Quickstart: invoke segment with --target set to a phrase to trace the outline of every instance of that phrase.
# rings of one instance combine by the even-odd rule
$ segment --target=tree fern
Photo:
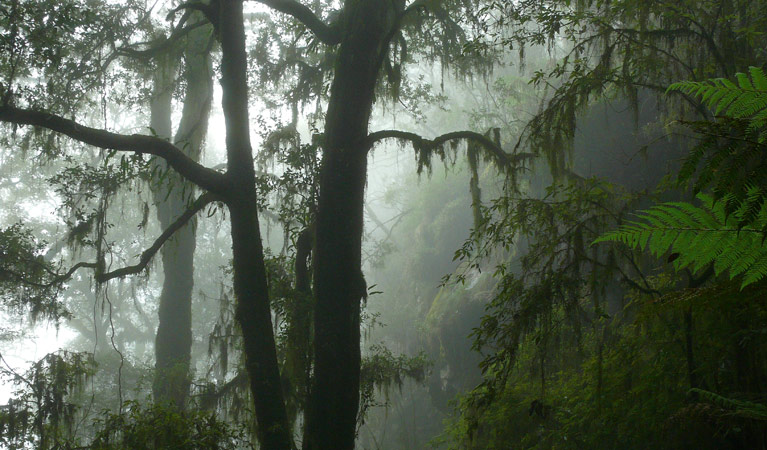
[[[673,262],[676,271],[688,268],[696,272],[706,268],[712,263],[717,275],[728,271],[730,278],[742,277],[741,288],[763,278],[767,273],[767,246],[763,231],[767,225],[767,203],[760,201],[759,188],[752,188],[750,197],[733,214],[727,214],[724,202],[715,202],[713,197],[703,194],[698,195],[701,207],[685,202],[670,202],[657,205],[647,210],[637,213],[637,219],[624,224],[617,230],[606,233],[599,237],[594,243],[610,241],[625,243],[631,247],[649,251],[659,257],[670,251],[680,255]],[[739,227],[745,214],[753,218],[749,226]]]
[[[678,91],[701,99],[704,104],[715,111],[715,115],[721,115],[729,118],[749,120],[749,131],[759,131],[758,139],[760,143],[767,141],[767,89],[767,76],[761,68],[755,67],[749,67],[749,74],[737,73],[736,78],[737,84],[730,80],[723,78],[718,78],[700,82],[686,81],[672,84],[667,91]]]
[[[703,399],[711,403],[724,409],[731,410],[732,415],[739,417],[763,421],[767,421],[767,406],[743,400],[728,398],[709,391],[695,388],[690,391],[697,394]]]

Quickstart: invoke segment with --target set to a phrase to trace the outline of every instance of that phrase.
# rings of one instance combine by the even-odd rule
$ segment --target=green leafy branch
[[[690,391],[697,394],[703,399],[711,403],[724,409],[731,410],[732,415],[739,417],[763,421],[767,421],[767,406],[760,404],[738,399],[728,398],[712,392],[700,389],[694,388]]]
[[[736,73],[736,83],[725,78],[717,78],[700,82],[694,81],[687,81],[675,83],[670,86],[667,92],[676,91],[701,99],[704,105],[714,110],[716,115],[723,115],[730,118],[747,120],[749,124],[749,131],[759,131],[759,142],[763,144],[767,139],[767,89],[767,76],[761,68],[751,66],[748,74],[742,73]]]
[[[633,248],[648,251],[658,257],[670,252],[677,257],[672,261],[677,271],[687,268],[697,272],[712,264],[716,275],[727,271],[731,279],[742,275],[741,288],[760,280],[767,275],[767,248],[764,231],[767,226],[767,203],[760,202],[753,222],[746,226],[739,227],[742,217],[747,214],[753,214],[754,202],[747,201],[736,211],[728,216],[724,201],[717,202],[709,195],[699,193],[700,207],[686,202],[670,202],[657,205],[636,214],[638,218],[600,236],[594,243],[605,242],[621,242]],[[760,190],[753,187],[750,191],[755,201]]]

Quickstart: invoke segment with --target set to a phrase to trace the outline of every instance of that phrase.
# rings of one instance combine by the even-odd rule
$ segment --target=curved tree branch
[[[202,20],[180,28],[174,29],[170,36],[156,39],[151,41],[134,44],[130,46],[123,46],[115,49],[115,53],[120,56],[125,56],[143,59],[149,59],[170,48],[175,42],[184,37],[192,31],[200,27],[207,25],[207,21]],[[142,50],[136,47],[144,47]]]
[[[429,5],[428,0],[416,0],[406,6],[401,16],[401,18],[411,13],[417,12],[423,10],[428,10]]]
[[[414,133],[398,130],[381,130],[369,134],[367,138],[368,148],[372,148],[377,142],[386,139],[394,139],[410,141],[417,149],[432,149],[437,148],[450,141],[457,140],[463,140],[472,141],[480,145],[488,151],[494,160],[500,167],[511,168],[516,166],[519,162],[536,157],[531,153],[523,153],[511,154],[506,152],[495,142],[486,136],[476,132],[470,131],[459,131],[447,133],[430,140],[422,137]]]
[[[146,268],[151,260],[162,247],[173,235],[177,231],[187,224],[190,219],[209,204],[220,199],[215,195],[209,192],[203,194],[195,200],[185,212],[181,215],[156,239],[152,245],[142,253],[137,264],[125,267],[104,273],[98,273],[101,269],[102,265],[97,262],[80,262],[74,265],[65,273],[56,275],[50,283],[39,283],[33,282],[20,278],[19,281],[30,286],[46,288],[51,287],[66,281],[71,278],[76,271],[82,268],[86,268],[93,269],[97,272],[95,278],[97,282],[102,283],[112,279],[139,273]]]
[[[274,10],[290,15],[304,25],[322,42],[331,46],[340,43],[341,39],[341,34],[337,28],[327,25],[314,14],[311,9],[295,0],[254,0],[269,7]]]
[[[110,149],[141,154],[147,153],[162,158],[175,170],[182,176],[203,189],[218,195],[225,195],[227,191],[227,182],[225,176],[192,160],[181,150],[169,142],[154,136],[137,134],[125,135],[85,126],[73,121],[56,115],[38,111],[17,108],[9,105],[0,105],[0,121],[16,124],[37,126],[64,134],[80,142],[104,149]]]
[[[210,193],[204,193],[193,202],[191,206],[170,225],[163,232],[154,242],[153,244],[142,253],[137,264],[120,268],[112,271],[100,274],[96,274],[96,281],[102,283],[115,278],[120,278],[128,275],[137,274],[144,270],[155,255],[162,247],[173,235],[177,231],[187,224],[195,215],[209,204],[217,200],[216,196]]]
[[[208,4],[198,1],[192,1],[183,3],[172,10],[168,13],[167,18],[170,18],[179,11],[200,11],[213,26],[217,33],[218,32],[219,22],[218,7],[219,9],[218,1],[215,0]]]

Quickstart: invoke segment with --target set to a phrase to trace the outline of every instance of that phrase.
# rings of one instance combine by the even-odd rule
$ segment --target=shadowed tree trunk
[[[291,306],[286,314],[287,327],[285,331],[286,345],[283,366],[283,382],[286,388],[286,406],[291,425],[295,426],[296,420],[299,414],[306,406],[311,378],[311,372],[312,344],[311,340],[313,300],[311,288],[311,273],[309,267],[309,261],[315,237],[311,225],[300,232],[296,241],[296,247],[294,267],[295,277],[295,297]]]
[[[272,324],[264,257],[258,222],[253,154],[249,134],[247,63],[242,6],[242,0],[220,0],[212,6],[192,1],[190,8],[201,10],[216,27],[222,49],[221,66],[222,104],[226,129],[227,171],[223,173],[201,165],[186,154],[181,147],[158,137],[142,134],[121,134],[88,126],[49,112],[15,107],[10,101],[0,103],[0,121],[46,128],[98,148],[162,158],[178,174],[208,192],[198,198],[183,216],[161,234],[152,246],[143,251],[137,264],[105,272],[103,261],[78,263],[59,279],[65,280],[81,267],[95,270],[95,278],[98,283],[143,272],[155,254],[185,222],[212,200],[221,200],[228,206],[232,237],[234,289],[237,302],[235,316],[242,333],[246,369],[249,376],[260,447],[266,450],[288,450],[294,447],[288,422],[281,386]]]
[[[156,403],[169,403],[180,410],[184,409],[189,391],[192,335],[191,324],[191,306],[194,270],[193,261],[196,244],[196,222],[193,218],[188,224],[179,230],[162,248],[164,280],[160,297],[158,314],[159,322],[155,341],[156,369],[153,385],[153,394]],[[210,27],[199,27],[188,34],[184,50],[186,90],[182,116],[173,142],[195,161],[199,161],[202,145],[206,134],[212,96],[212,70],[208,52],[210,41]],[[172,134],[171,107],[173,90],[176,83],[177,62],[175,52],[169,52],[159,58],[154,83],[154,90],[151,113],[151,125],[157,136],[166,137]],[[166,229],[186,210],[194,187],[174,172],[170,171],[153,188],[153,195],[161,228]],[[161,160],[157,164],[162,172],[167,171],[167,164]]]
[[[354,446],[359,405],[360,369],[360,303],[367,293],[366,283],[361,270],[361,246],[363,227],[363,207],[368,151],[374,141],[391,137],[413,141],[421,152],[426,145],[439,146],[452,139],[477,139],[495,152],[499,161],[507,162],[507,155],[485,137],[471,132],[448,133],[430,142],[410,133],[386,130],[368,136],[368,127],[380,68],[404,8],[404,0],[345,0],[338,20],[328,27],[303,4],[292,0],[257,0],[271,8],[298,18],[322,43],[338,47],[325,124],[313,263],[315,300],[314,321],[314,371],[307,409],[304,442],[305,449],[351,450]],[[100,262],[77,264],[70,273],[80,267],[94,268],[98,282],[143,271],[155,253],[180,225],[211,200],[221,200],[228,206],[232,240],[236,320],[242,332],[245,365],[249,377],[260,447],[267,450],[293,449],[293,443],[282,390],[274,338],[263,249],[259,227],[253,158],[249,132],[247,68],[242,0],[218,0],[211,3],[188,2],[181,9],[199,10],[214,24],[221,44],[222,102],[226,128],[227,173],[202,166],[183,152],[183,142],[177,146],[155,136],[118,134],[94,128],[49,113],[0,104],[0,121],[44,127],[98,148],[152,155],[163,159],[178,173],[207,192],[175,223],[166,229],[156,243],[142,254],[139,264],[104,273]],[[188,315],[170,307],[175,316],[168,319],[185,327],[174,344],[181,351],[175,355],[189,355]],[[170,122],[160,121],[161,106],[170,110],[170,93],[158,90],[155,132],[170,134]],[[177,359],[188,368],[188,356]],[[304,276],[299,291],[307,287]]]
[[[226,124],[227,184],[225,198],[230,214],[233,254],[234,289],[237,301],[236,318],[242,333],[246,367],[249,377],[257,424],[258,438],[262,448],[270,450],[291,450],[293,445],[282,391],[273,332],[264,257],[260,233],[256,197],[254,164],[249,132],[247,68],[242,0],[220,1],[218,14],[222,57],[221,69],[222,103]]]
[[[360,303],[366,295],[367,286],[361,271],[361,243],[363,231],[363,207],[367,165],[367,149],[366,140],[378,74],[396,22],[396,13],[393,2],[377,0],[346,1],[344,13],[346,26],[338,52],[326,119],[317,216],[314,279],[316,296],[314,338],[315,357],[314,378],[309,400],[304,448],[308,450],[328,449],[345,450],[354,448],[359,400],[360,368]]]

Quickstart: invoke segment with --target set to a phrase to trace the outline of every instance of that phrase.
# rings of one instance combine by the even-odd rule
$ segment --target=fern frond
[[[715,114],[734,119],[748,119],[750,131],[759,131],[759,142],[767,142],[767,134],[764,129],[767,124],[767,76],[761,68],[755,67],[749,67],[749,74],[741,73],[736,74],[737,84],[723,78],[712,79],[700,82],[694,81],[687,81],[675,83],[668,87],[667,92],[677,91],[696,98],[700,98],[703,104],[715,111]]]
[[[673,263],[676,270],[688,268],[698,273],[712,264],[717,275],[727,272],[730,278],[742,277],[741,288],[767,277],[767,246],[762,229],[767,227],[767,204],[756,188],[749,190],[750,196],[735,213],[728,215],[725,203],[705,194],[698,195],[701,206],[683,202],[671,202],[660,204],[636,214],[637,219],[622,225],[619,229],[604,234],[593,242],[621,242],[633,248],[648,251],[658,258],[671,251],[680,255]],[[738,226],[746,213],[754,219],[748,226]],[[753,213],[755,201],[759,201],[758,214]]]
[[[736,416],[751,419],[764,421],[767,420],[767,406],[757,403],[736,399],[728,398],[713,392],[701,389],[694,388],[689,392],[693,392],[700,396],[700,398],[709,402],[723,409],[730,410],[730,414]]]

